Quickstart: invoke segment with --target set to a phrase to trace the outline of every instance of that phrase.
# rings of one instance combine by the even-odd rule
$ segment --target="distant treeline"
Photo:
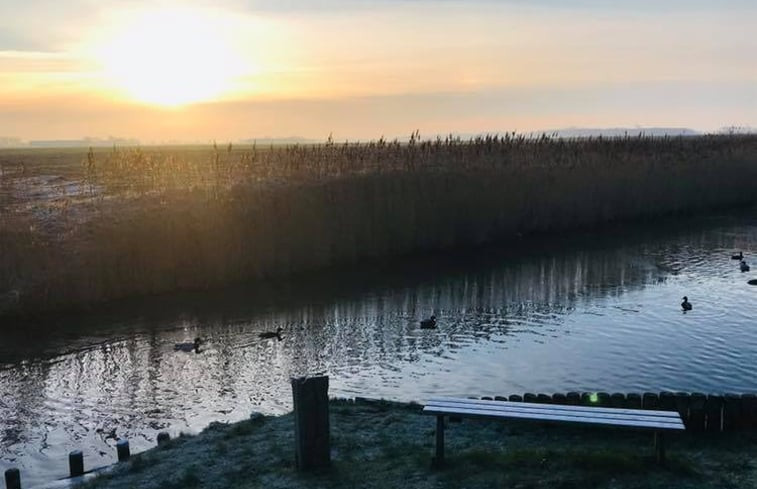
[[[82,161],[80,181],[62,200],[22,192],[30,177],[18,172],[3,172],[3,187],[13,189],[0,197],[0,311],[7,313],[76,307],[127,296],[220,286],[236,281],[286,275],[374,258],[508,241],[520,235],[592,226],[611,221],[745,204],[757,201],[757,136],[737,134],[693,137],[533,138],[512,134],[463,140],[455,137],[421,140],[417,132],[406,142],[334,143],[257,148],[217,147],[205,157],[185,157],[180,150],[133,149],[91,152]]]

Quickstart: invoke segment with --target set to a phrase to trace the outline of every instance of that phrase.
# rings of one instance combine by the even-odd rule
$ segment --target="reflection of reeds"
[[[568,140],[547,137],[529,138],[513,134],[481,137],[467,141],[452,137],[424,142],[416,131],[407,143],[383,140],[361,143],[307,145],[214,149],[210,160],[191,156],[189,152],[131,149],[89,154],[83,171],[90,189],[104,189],[92,205],[96,212],[48,238],[23,230],[25,225],[0,215],[0,290],[20,290],[21,309],[43,309],[177,289],[211,287],[239,280],[279,275],[357,261],[362,258],[403,254],[415,251],[472,245],[529,232],[552,231],[620,219],[751,202],[757,195],[757,137],[736,135],[687,138],[599,138]],[[31,247],[16,244],[33,238],[39,243]]]

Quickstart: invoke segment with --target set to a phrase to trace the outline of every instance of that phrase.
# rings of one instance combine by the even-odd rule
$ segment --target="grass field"
[[[606,222],[753,203],[757,198],[757,136],[737,135],[660,138],[639,137],[578,139],[528,138],[514,134],[463,140],[451,137],[424,142],[417,133],[406,143],[388,141],[273,147],[119,148],[90,150],[0,150],[0,315],[82,308],[113,299],[185,289],[198,289],[355,263],[368,258],[387,257],[513,240],[525,234],[595,226]]]
[[[294,461],[294,420],[291,414],[278,417],[260,417],[232,425],[214,424],[197,436],[183,436],[172,441],[168,447],[148,451],[119,466],[114,472],[86,485],[86,489],[155,488],[332,488],[479,488],[508,487],[524,489],[551,488],[678,488],[748,488],[757,483],[755,436],[751,433],[683,434],[667,438],[668,463],[663,467],[655,463],[651,434],[635,431],[550,425],[512,421],[507,423],[465,420],[461,423],[450,423],[446,433],[448,465],[442,470],[433,470],[430,463],[434,448],[435,418],[421,415],[417,406],[343,401],[332,401],[330,408],[332,468],[318,473],[298,473]]]

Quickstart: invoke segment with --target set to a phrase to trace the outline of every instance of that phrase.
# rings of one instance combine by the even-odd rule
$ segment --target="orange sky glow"
[[[0,138],[49,139],[114,136],[136,138],[146,142],[232,140],[270,136],[298,136],[324,139],[330,132],[339,138],[361,139],[405,135],[419,128],[422,134],[544,130],[565,127],[688,127],[707,131],[730,125],[757,126],[757,64],[752,62],[757,40],[750,32],[757,23],[757,7],[735,0],[712,7],[708,2],[671,0],[668,9],[643,0],[633,8],[608,7],[598,1],[584,0],[569,9],[553,1],[415,1],[341,2],[337,0],[287,3],[258,2],[252,7],[234,2],[95,2],[76,0],[62,11],[46,0],[30,0],[31,5],[0,6]],[[46,21],[50,26],[33,39],[23,34]]]

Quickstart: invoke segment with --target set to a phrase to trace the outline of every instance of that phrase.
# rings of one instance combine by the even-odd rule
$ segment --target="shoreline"
[[[757,480],[757,468],[753,462],[757,453],[757,435],[753,432],[693,434],[689,432],[669,437],[667,465],[659,466],[653,461],[652,434],[635,431],[555,425],[541,423],[464,420],[460,423],[450,423],[447,432],[448,465],[440,471],[430,468],[434,445],[434,416],[422,416],[420,405],[385,401],[331,399],[330,407],[332,467],[312,473],[298,473],[294,461],[294,421],[292,413],[279,416],[252,415],[251,419],[231,424],[214,423],[197,435],[179,437],[160,447],[135,455],[127,462],[116,464],[113,469],[77,487],[89,489],[162,488],[298,488],[315,487],[339,489],[353,487],[483,488],[487,487],[546,488],[610,487],[615,488],[694,488],[753,487]]]

